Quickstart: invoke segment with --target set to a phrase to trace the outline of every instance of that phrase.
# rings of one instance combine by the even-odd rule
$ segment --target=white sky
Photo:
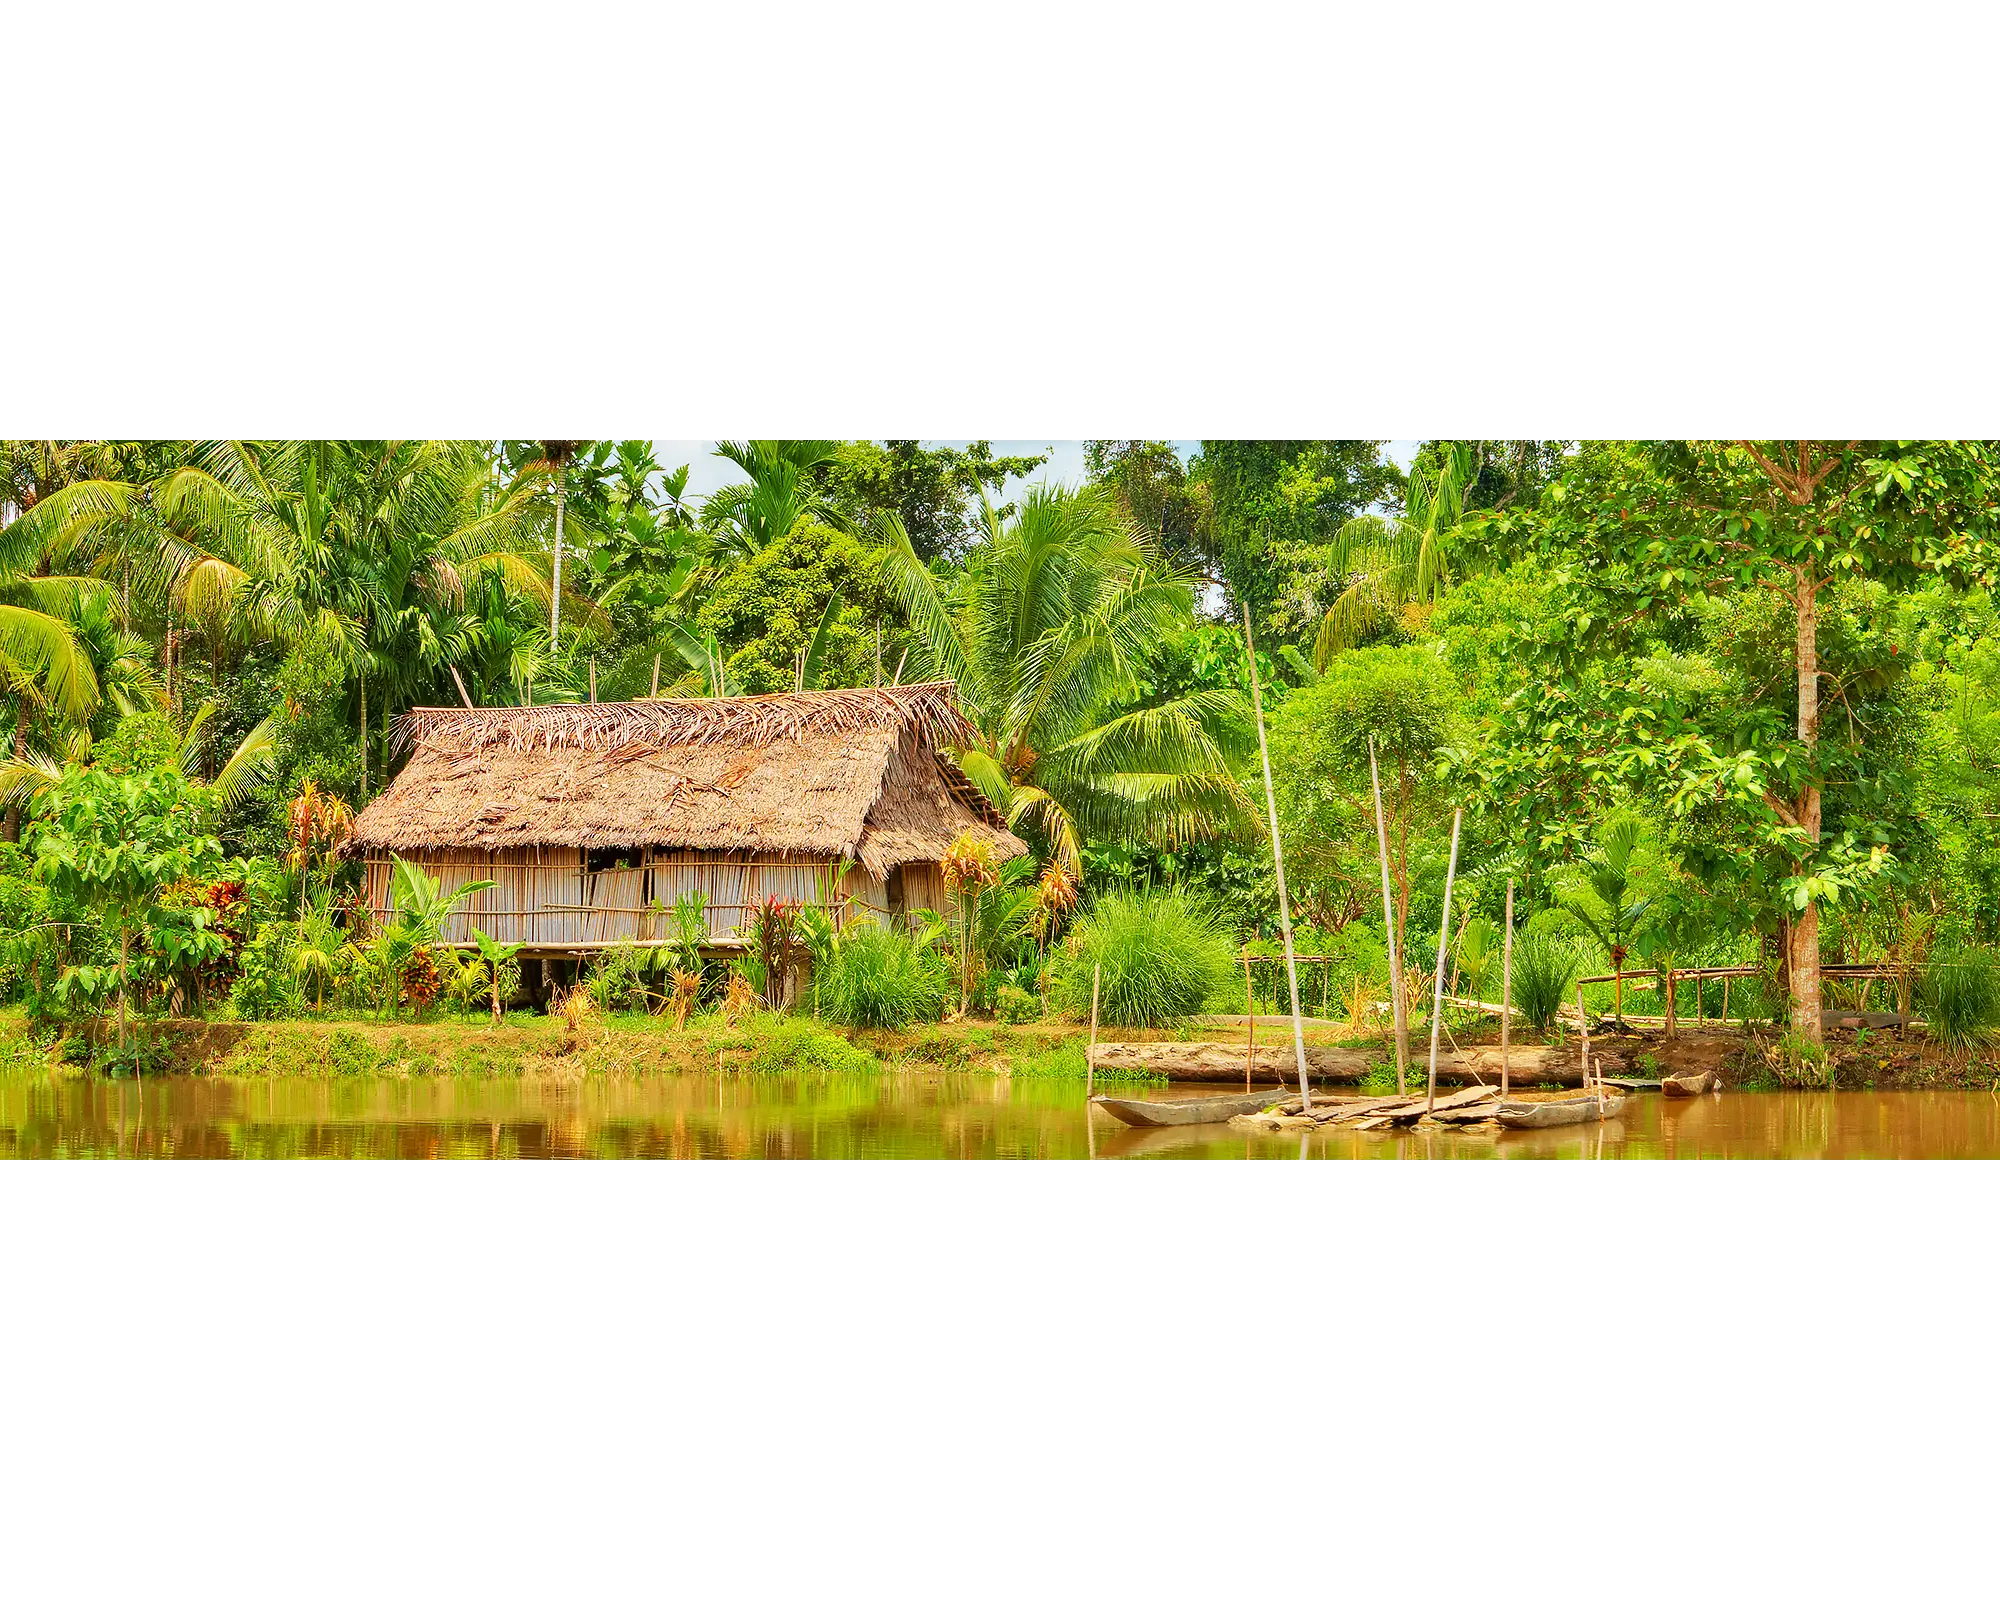
[[[656,457],[668,471],[685,462],[690,465],[689,494],[701,498],[726,484],[744,481],[744,475],[733,463],[713,455],[714,440],[654,440]],[[1023,455],[1049,451],[1049,462],[1025,479],[1010,480],[1007,493],[1023,482],[1082,482],[1085,477],[1083,441],[993,440],[995,455]],[[1389,441],[1386,452],[1405,469],[1413,458],[1419,441]],[[1183,458],[1192,456],[1199,448],[1198,440],[1173,441]],[[970,440],[925,440],[924,444],[964,447]]]

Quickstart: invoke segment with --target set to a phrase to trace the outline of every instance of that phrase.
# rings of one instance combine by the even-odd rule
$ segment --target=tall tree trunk
[[[16,696],[16,719],[12,752],[17,761],[25,758],[27,734],[28,703],[25,695]],[[19,844],[22,827],[22,811],[19,803],[11,803],[5,808],[4,819],[0,819],[0,834],[8,844]]]
[[[1788,958],[1792,1028],[1815,1044],[1822,1041],[1819,927],[1817,906],[1810,903],[1792,918],[1789,933]],[[1807,563],[1796,568],[1798,737],[1807,749],[1809,763],[1816,754],[1818,711],[1816,633],[1816,591],[1814,567]],[[1810,780],[1801,787],[1796,813],[1813,846],[1819,843],[1821,832],[1821,791]]]
[[[559,617],[560,611],[563,546],[563,531],[566,491],[566,465],[558,467],[554,548],[552,568],[551,631],[551,651],[553,656],[559,645]]]
[[[360,759],[361,763],[360,782],[361,797],[365,800],[368,793],[368,727],[365,672],[359,681],[360,704],[359,709]]]

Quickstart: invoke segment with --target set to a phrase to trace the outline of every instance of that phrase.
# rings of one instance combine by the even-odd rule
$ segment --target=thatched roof
[[[487,709],[421,708],[403,714],[395,734],[410,760],[381,796],[362,811],[345,851],[501,850],[525,846],[653,846],[859,859],[878,878],[904,862],[937,861],[967,828],[986,837],[1003,860],[1026,850],[944,750],[970,736],[950,683],[748,697]]]

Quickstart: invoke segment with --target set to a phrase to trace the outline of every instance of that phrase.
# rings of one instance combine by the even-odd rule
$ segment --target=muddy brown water
[[[517,1079],[216,1080],[172,1077],[143,1083],[13,1077],[0,1079],[0,1158],[774,1158],[778,1159],[1375,1158],[2000,1158],[2000,1094],[1950,1091],[1731,1093],[1679,1102],[1639,1093],[1619,1119],[1599,1125],[1528,1131],[1494,1129],[1249,1134],[1224,1126],[1129,1130],[1099,1111],[1086,1115],[1081,1083],[957,1074],[603,1077],[565,1085]],[[1155,1098],[1198,1092],[1156,1086],[1120,1093]]]

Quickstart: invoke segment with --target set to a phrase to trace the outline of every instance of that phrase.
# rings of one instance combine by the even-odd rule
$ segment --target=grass
[[[1926,970],[1919,997],[1919,1008],[1936,1040],[1955,1054],[1967,1054],[2000,1033],[2000,962],[1992,951],[1972,947],[1942,951]]]
[[[1086,1017],[1091,1013],[1093,974],[1101,968],[1099,1015],[1104,1022],[1127,1026],[1157,1028],[1174,1025],[1202,1012],[1212,997],[1234,981],[1234,944],[1207,907],[1180,890],[1139,893],[1120,892],[1101,896],[1076,926],[1056,971],[1055,1000],[1070,1017]]]
[[[1538,931],[1522,935],[1515,943],[1512,964],[1512,1000],[1535,1030],[1545,1032],[1552,1026],[1563,1005],[1568,1002],[1583,954],[1574,940],[1554,933]]]
[[[826,1020],[842,1026],[866,1028],[899,1028],[941,1017],[951,989],[942,966],[908,936],[865,922],[843,938],[817,982],[819,1014]]]

